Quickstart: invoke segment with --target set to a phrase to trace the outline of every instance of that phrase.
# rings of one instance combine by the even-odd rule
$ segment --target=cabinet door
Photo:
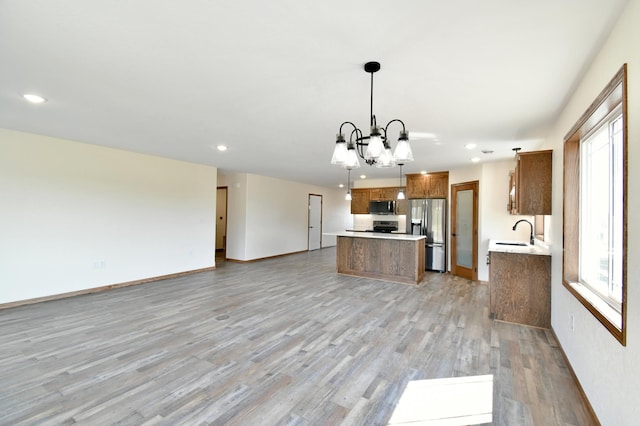
[[[427,175],[415,174],[406,174],[406,198],[413,199],[426,198],[426,191]]]
[[[552,191],[551,187],[552,169],[552,150],[546,151],[538,151],[518,154],[515,176],[515,213],[522,215],[551,215],[551,201]]]
[[[397,195],[399,190],[399,188],[393,187],[390,187],[386,188],[381,188],[382,198],[383,201],[393,200],[397,199]]]
[[[369,200],[372,201],[385,201],[382,188],[369,188]]]
[[[439,173],[435,173],[428,175],[428,181],[427,198],[448,198],[448,172],[441,172]]]
[[[368,214],[369,212],[370,190],[367,188],[359,188],[357,189],[351,189],[352,200],[351,201],[351,214]]]

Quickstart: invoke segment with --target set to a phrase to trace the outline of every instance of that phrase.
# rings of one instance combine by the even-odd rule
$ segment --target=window
[[[565,139],[564,156],[564,231],[563,284],[622,344],[626,344],[625,322],[626,318],[626,207],[624,201],[626,197],[626,63],[572,129]]]

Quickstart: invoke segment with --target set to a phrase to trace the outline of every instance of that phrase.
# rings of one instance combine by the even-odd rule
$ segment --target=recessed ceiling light
[[[474,157],[470,160],[475,163],[476,163],[480,161],[480,158],[478,157]]]
[[[477,145],[474,143],[469,143],[465,145],[465,148],[469,150],[474,149]]]
[[[338,186],[339,188],[343,188],[344,186],[344,184],[339,184]]]
[[[46,101],[46,99],[38,95],[32,94],[24,94],[23,97],[28,101],[32,103],[42,103]]]
[[[217,146],[217,150],[221,151],[225,151],[229,148],[226,145],[220,144],[218,145]]]
[[[421,172],[420,170],[420,174],[425,175],[427,174],[427,171],[426,170],[422,170]]]
[[[366,175],[362,174],[364,175],[360,175],[361,180],[362,179],[365,179],[366,177]]]

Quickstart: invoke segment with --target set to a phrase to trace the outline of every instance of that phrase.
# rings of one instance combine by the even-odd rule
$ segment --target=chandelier
[[[380,68],[380,62],[367,62],[364,66],[364,71],[371,74],[370,107],[370,132],[367,137],[353,122],[346,121],[341,124],[336,139],[336,143],[331,161],[331,164],[342,166],[347,169],[360,168],[359,156],[370,166],[383,167],[393,167],[397,165],[401,166],[405,163],[414,160],[408,137],[408,133],[402,120],[396,119],[391,120],[383,127],[379,127],[376,122],[376,118],[373,112],[373,76]],[[396,122],[402,125],[394,153],[392,153],[388,137],[388,129],[391,124]],[[348,142],[344,139],[343,126],[352,127]]]

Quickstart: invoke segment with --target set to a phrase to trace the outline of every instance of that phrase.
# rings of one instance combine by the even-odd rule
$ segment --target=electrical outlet
[[[571,331],[573,332],[575,328],[575,318],[573,314],[570,315],[571,323]]]

